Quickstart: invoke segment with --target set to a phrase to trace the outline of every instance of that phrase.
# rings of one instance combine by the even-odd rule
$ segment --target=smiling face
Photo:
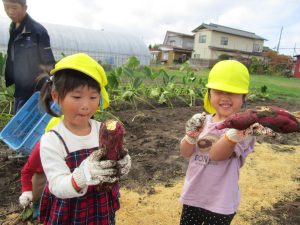
[[[63,99],[58,99],[58,93],[55,91],[52,92],[52,97],[54,101],[58,102],[61,108],[62,113],[64,117],[63,121],[66,127],[72,132],[78,135],[87,135],[90,131],[89,120],[97,110],[99,107],[100,96],[99,91],[91,87],[86,86],[80,86],[71,91],[68,92]]]
[[[242,94],[238,94],[226,92],[218,90],[211,89],[210,92],[210,101],[212,105],[216,110],[216,113],[215,118],[217,121],[225,119],[232,114],[240,111],[244,101],[244,95]]]
[[[27,9],[27,5],[22,5],[18,3],[8,2],[9,1],[5,1],[3,2],[5,11],[8,16],[12,21],[18,25],[21,23],[26,14]]]

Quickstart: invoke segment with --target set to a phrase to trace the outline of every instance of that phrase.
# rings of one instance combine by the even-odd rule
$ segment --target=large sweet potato
[[[99,146],[101,151],[102,149],[102,156],[100,160],[112,160],[117,161],[125,156],[128,152],[124,147],[123,149],[124,135],[124,129],[120,122],[113,120],[109,120],[102,123],[99,132]],[[108,183],[104,183],[104,184],[98,186],[98,190],[101,191],[110,191],[113,184]],[[121,174],[117,174],[118,178]]]
[[[240,130],[243,130],[247,128],[251,125],[257,122],[266,127],[268,127],[275,131],[275,132],[284,133],[300,132],[300,125],[295,116],[294,117],[291,113],[284,109],[276,106],[269,106],[267,107],[261,107],[254,109],[249,109],[243,112],[238,113],[234,114],[228,118],[221,124],[217,125],[216,129],[233,128]]]
[[[99,133],[99,145],[100,149],[103,149],[104,153],[104,155],[102,159],[113,160],[117,161],[118,160],[124,157],[127,153],[123,148],[124,134],[124,129],[120,122],[113,120],[108,120],[101,124],[100,130]]]

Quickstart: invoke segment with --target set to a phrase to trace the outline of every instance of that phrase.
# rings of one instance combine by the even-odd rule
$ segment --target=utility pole
[[[280,44],[281,38],[283,27],[281,27],[281,30],[278,43],[277,48],[277,53],[279,53]]]

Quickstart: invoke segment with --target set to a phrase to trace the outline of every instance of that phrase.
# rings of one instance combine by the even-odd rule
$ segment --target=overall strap
[[[62,142],[65,148],[67,155],[71,154],[70,153],[64,140],[60,134],[56,131],[54,130],[50,130],[50,131],[55,133]]]

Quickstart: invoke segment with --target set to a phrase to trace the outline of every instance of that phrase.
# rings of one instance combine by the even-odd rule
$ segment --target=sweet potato
[[[243,112],[238,113],[234,114],[228,118],[222,123],[216,126],[217,129],[234,128],[239,130],[243,130],[247,128],[251,125],[257,122],[266,127],[270,128],[274,131],[280,133],[285,133],[300,132],[300,125],[299,121],[297,121],[296,117],[286,110],[282,108],[275,106],[270,106],[266,107],[262,107],[254,109],[249,109]]]
[[[127,154],[128,154],[127,150],[123,148],[124,136],[124,129],[120,122],[113,120],[109,120],[102,123],[99,132],[99,144],[100,150],[104,151],[100,160],[113,160],[117,161],[122,158]],[[105,183],[98,186],[98,191],[108,191],[112,189],[113,184],[107,183]],[[121,174],[117,174],[118,178]]]
[[[103,123],[102,123],[100,128],[99,135],[99,145],[100,149],[103,149],[104,153],[104,157],[101,159],[113,160],[117,161],[118,160],[125,156],[127,153],[123,148],[124,133],[124,129],[120,122],[113,120],[109,120]]]

